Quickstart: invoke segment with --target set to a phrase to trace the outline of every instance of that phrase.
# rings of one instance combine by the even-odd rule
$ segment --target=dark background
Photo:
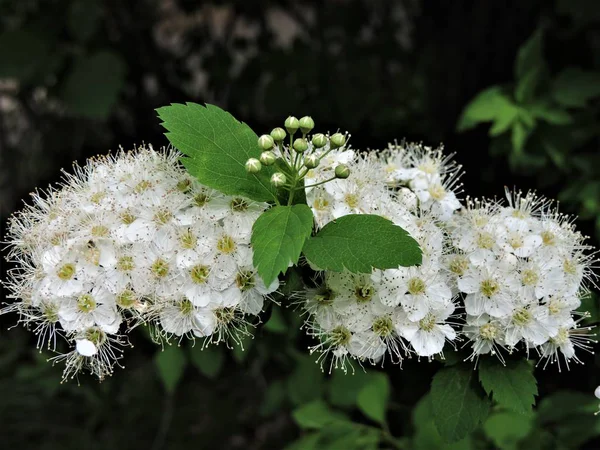
[[[474,196],[503,196],[504,186],[532,189],[562,201],[561,210],[581,216],[577,226],[597,245],[600,219],[600,2],[594,0],[520,1],[458,1],[408,0],[393,2],[360,0],[205,2],[186,0],[0,0],[0,210],[2,226],[31,190],[59,180],[59,170],[97,154],[146,142],[158,147],[168,144],[153,109],[174,102],[207,102],[219,105],[261,134],[282,123],[288,115],[312,115],[318,131],[349,130],[353,148],[384,148],[390,140],[406,138],[434,146],[442,143],[464,167],[464,192]],[[126,369],[100,385],[88,377],[59,386],[60,369],[44,362],[48,355],[33,352],[33,338],[23,329],[5,330],[17,317],[0,317],[0,447],[54,448],[166,448],[237,449],[282,448],[299,434],[289,414],[299,394],[288,394],[295,384],[310,380],[306,395],[324,395],[329,378],[304,368],[294,351],[307,345],[297,329],[293,314],[283,311],[280,324],[259,329],[247,353],[218,352],[219,373],[209,374],[189,366],[174,395],[164,394],[152,360],[156,349],[140,332],[131,338],[136,347],[125,356]],[[524,111],[536,99],[553,99],[552,108],[565,114],[551,120],[536,116],[533,125],[524,117],[526,140],[521,140],[515,125],[492,137],[487,123],[456,131],[462,112],[478,92],[498,84],[509,98],[518,98]],[[392,366],[387,368],[398,408],[389,412],[390,429],[395,436],[412,436],[410,414],[416,401],[425,393],[438,363],[408,363],[402,371]],[[536,370],[541,397],[560,390],[578,390],[590,398],[598,380],[598,359],[583,354],[584,365],[559,373],[553,368]],[[532,440],[543,448],[597,447],[587,438],[560,441],[546,423]],[[536,83],[525,86],[517,66],[519,50],[540,29],[544,48],[521,52],[536,73]],[[572,97],[555,96],[556,78],[567,69],[579,70],[579,78],[566,78]],[[473,448],[495,448],[482,437]],[[570,428],[562,434],[579,434]]]

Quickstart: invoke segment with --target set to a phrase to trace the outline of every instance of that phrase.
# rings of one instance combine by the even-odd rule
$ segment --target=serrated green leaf
[[[552,97],[557,103],[566,107],[585,107],[589,101],[596,97],[600,96],[600,72],[585,71],[578,68],[567,68],[561,72],[553,82],[552,87]]]
[[[444,443],[434,423],[431,402],[431,395],[429,392],[419,400],[412,413],[412,421],[415,429],[410,448],[414,450],[469,450],[473,448],[471,437],[470,435],[459,441],[451,443]]]
[[[474,380],[474,370],[469,365],[456,365],[444,368],[437,372],[433,379],[431,387],[431,400],[434,422],[441,437],[447,442],[455,442],[464,438],[475,429],[485,420],[488,414],[490,405],[489,399],[484,394]]]
[[[293,411],[292,414],[293,418],[300,428],[305,429],[320,429],[334,422],[347,420],[346,416],[340,412],[334,411],[325,403],[321,400],[315,400],[315,401],[305,404]]]
[[[533,373],[533,367],[525,360],[507,361],[506,366],[504,366],[492,358],[484,358],[479,365],[479,378],[483,387],[488,395],[493,395],[493,400],[503,407],[521,414],[530,414],[535,403],[535,397],[537,394],[537,383]]]
[[[221,370],[225,359],[224,356],[223,349],[216,346],[208,346],[203,349],[201,345],[196,345],[190,348],[190,361],[199,371],[209,379],[215,379]]]
[[[510,412],[500,412],[491,415],[484,424],[483,428],[487,437],[491,439],[498,449],[503,450],[516,450],[520,441],[528,435],[532,428],[532,419]]]
[[[159,377],[167,392],[173,393],[183,375],[187,362],[184,352],[179,346],[166,346],[163,351],[158,351],[155,356],[155,363],[157,367]]]
[[[381,373],[377,373],[372,376],[370,381],[359,391],[357,398],[357,404],[360,410],[369,418],[381,424],[385,423],[387,403],[390,395],[390,388],[389,381],[386,375]]]
[[[306,239],[310,236],[313,226],[313,217],[312,210],[306,205],[299,204],[290,206],[276,206],[264,212],[253,225],[251,241],[253,252],[253,264],[267,286],[271,284],[281,272],[285,272],[290,265],[297,263]]]
[[[175,104],[156,109],[163,126],[168,130],[167,137],[173,146],[188,157],[181,158],[183,165],[203,184],[227,194],[244,196],[257,201],[274,201],[276,193],[269,180],[273,167],[265,167],[257,174],[250,174],[245,169],[245,163],[250,158],[259,158],[261,152],[256,134],[244,123],[237,120],[230,114],[216,106],[208,104],[204,106],[195,103]]]
[[[542,67],[545,64],[543,54],[543,47],[544,29],[539,27],[519,49],[515,63],[515,79],[520,80],[534,69]]]
[[[126,67],[125,63],[118,54],[108,51],[101,51],[89,56],[85,56],[78,59],[66,79],[60,93],[61,99],[73,113],[93,119],[103,120],[109,116],[118,99],[119,94],[124,86]]]
[[[378,450],[381,438],[381,434],[378,429],[370,427],[365,427],[349,421],[337,421],[329,424],[320,431],[320,437],[313,449],[326,450]]]
[[[457,125],[457,131],[461,132],[470,129],[483,122],[489,122],[493,121],[497,123],[495,133],[499,134],[507,128],[506,123],[512,123],[518,112],[517,107],[507,94],[504,92],[500,86],[493,86],[482,91],[466,105]]]
[[[356,273],[368,273],[375,269],[387,269],[420,264],[422,260],[422,253],[418,244],[405,230],[380,216],[372,215],[346,215],[327,224],[313,237],[306,241],[303,251],[310,263],[322,270],[342,271],[346,270]]]

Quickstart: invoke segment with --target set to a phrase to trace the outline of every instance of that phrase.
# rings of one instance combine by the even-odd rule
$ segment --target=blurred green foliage
[[[188,0],[143,0],[129,3],[109,0],[0,0],[0,223],[29,190],[56,179],[59,168],[121,144],[128,146],[143,140],[165,145],[154,109],[176,101],[215,102],[249,123],[259,135],[290,114],[310,114],[325,127],[336,123],[353,132],[352,142],[356,147],[383,146],[394,137],[446,142],[465,166],[467,190],[476,195],[501,194],[492,187],[520,182],[564,201],[561,209],[580,214],[583,229],[600,237],[600,10],[596,0],[498,2],[411,0],[396,2],[333,1],[199,2]],[[60,369],[45,361],[53,355],[33,351],[33,337],[22,329],[0,330],[0,440],[2,448],[81,449],[120,447],[135,449],[416,449],[555,449],[598,448],[600,422],[593,414],[598,405],[592,394],[598,381],[599,358],[589,354],[569,372],[535,368],[540,401],[528,415],[534,388],[524,393],[488,389],[480,371],[466,374],[456,354],[448,354],[445,362],[404,361],[403,370],[391,365],[348,373],[323,371],[305,348],[315,343],[306,338],[296,313],[283,304],[269,309],[250,337],[233,349],[174,343],[157,351],[144,327],[135,332],[123,363],[128,367],[101,384],[89,377],[59,385]],[[453,444],[443,444],[439,423],[458,408],[450,396],[444,405],[429,391],[434,373],[474,390],[469,398],[491,414],[458,418],[463,429]],[[595,294],[584,306],[594,314],[585,322],[598,323],[598,303]],[[528,396],[520,411],[513,404],[524,395]],[[1,325],[13,324],[16,317],[1,317]],[[283,288],[293,292],[293,281]]]

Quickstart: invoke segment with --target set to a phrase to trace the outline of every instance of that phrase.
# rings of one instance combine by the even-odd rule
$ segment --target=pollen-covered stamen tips
[[[33,194],[33,204],[16,213],[10,222],[7,240],[9,261],[14,265],[5,284],[14,302],[1,309],[0,313],[18,312],[20,323],[37,333],[39,349],[46,347],[60,353],[51,360],[65,363],[64,379],[75,377],[83,370],[102,378],[111,374],[122,356],[122,348],[128,345],[127,333],[138,324],[148,324],[158,339],[202,338],[205,343],[239,342],[249,322],[257,323],[246,316],[260,314],[265,296],[278,289],[278,282],[266,287],[254,276],[250,238],[253,222],[269,205],[238,196],[227,196],[200,184],[180,167],[178,153],[171,150],[155,151],[148,145],[131,152],[120,151],[110,156],[90,159],[84,167],[75,166],[73,175],[67,174],[59,190]]]
[[[272,130],[270,134],[266,134],[259,137],[258,144],[262,151],[259,159],[253,158],[248,159],[245,166],[247,171],[252,174],[260,172],[264,166],[272,166],[277,162],[276,171],[271,174],[270,181],[274,187],[285,192],[287,196],[286,204],[292,205],[298,191],[321,185],[336,179],[346,179],[350,174],[350,170],[345,164],[336,164],[328,178],[312,184],[307,184],[305,180],[312,170],[316,169],[327,156],[334,150],[344,150],[349,135],[338,133],[331,135],[319,133],[309,136],[315,125],[312,117],[306,116],[300,119],[290,116],[285,121],[285,130],[279,127]],[[289,143],[285,143],[287,137],[289,137]]]

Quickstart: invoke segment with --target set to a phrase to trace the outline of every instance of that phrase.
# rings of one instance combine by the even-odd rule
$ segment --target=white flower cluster
[[[584,244],[585,238],[575,230],[568,217],[558,214],[548,201],[531,194],[511,193],[507,191],[508,204],[488,201],[470,201],[467,207],[453,217],[449,225],[452,240],[457,252],[447,258],[449,272],[454,274],[457,288],[465,297],[466,324],[462,330],[472,346],[472,359],[491,352],[502,360],[501,348],[511,352],[520,344],[528,352],[534,348],[543,361],[560,364],[559,355],[563,357],[567,365],[570,361],[579,362],[575,347],[590,351],[591,334],[589,328],[578,327],[582,314],[575,311],[581,304],[580,298],[588,294],[588,285],[594,278],[592,268],[594,254],[585,253],[590,247]]]
[[[38,334],[38,346],[46,345],[55,350],[57,336],[65,338],[75,349],[55,359],[66,359],[65,377],[72,376],[85,367],[100,378],[111,373],[121,354],[119,346],[128,343],[122,334],[125,321],[130,327],[140,323],[151,323],[158,337],[183,336],[204,338],[214,341],[226,339],[231,332],[244,330],[244,314],[256,315],[261,311],[264,297],[278,288],[278,281],[266,288],[253,269],[250,235],[253,222],[268,205],[239,197],[229,197],[200,185],[178,166],[178,153],[172,151],[155,152],[150,145],[131,152],[91,160],[72,175],[67,175],[60,189],[33,195],[33,204],[14,216],[10,224],[8,260],[17,266],[9,274],[8,287],[15,301],[1,312],[17,311],[22,321]]]
[[[448,242],[441,224],[461,205],[452,190],[459,168],[439,151],[416,145],[400,146],[396,145],[379,155],[372,153],[364,156],[347,149],[329,150],[319,166],[307,175],[306,198],[314,213],[318,226],[323,226],[330,221],[347,214],[378,214],[404,228],[420,244],[424,259],[420,266],[381,271],[377,270],[370,274],[325,272],[321,285],[306,290],[301,303],[308,314],[308,329],[322,342],[313,349],[322,352],[322,357],[333,354],[332,367],[344,367],[348,359],[375,362],[382,360],[388,352],[392,361],[399,362],[407,355],[413,354],[429,358],[442,353],[446,342],[455,340],[457,334],[450,324],[455,310],[456,293],[451,290],[452,279],[445,266]],[[337,179],[324,184],[318,183],[332,178],[335,166],[345,164],[351,170],[348,179]]]

